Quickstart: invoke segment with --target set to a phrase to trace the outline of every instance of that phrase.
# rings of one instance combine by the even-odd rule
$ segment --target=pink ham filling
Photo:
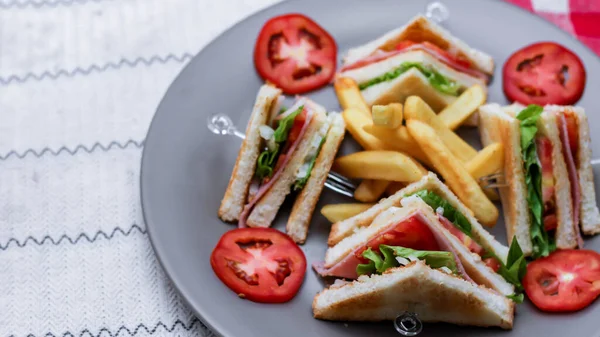
[[[313,115],[312,111],[309,109],[306,110],[307,114],[305,122],[301,129],[300,134],[285,154],[281,154],[280,156],[284,156],[284,160],[272,177],[267,183],[260,186],[257,192],[252,198],[248,204],[246,204],[240,216],[238,224],[238,228],[243,228],[247,227],[246,222],[249,215],[253,208],[256,204],[272,186],[281,174],[291,158],[293,153],[302,139],[307,130]]]
[[[386,51],[378,50],[372,54],[351,64],[345,66],[340,70],[343,72],[349,70],[361,68],[373,64],[400,54],[414,50],[422,50],[428,53],[455,70],[465,73],[473,77],[481,79],[487,83],[489,80],[489,76],[482,72],[473,68],[469,68],[455,62],[453,62],[449,59],[435,50],[427,47],[426,45],[421,44],[417,44],[401,50]]]
[[[571,192],[573,204],[573,225],[577,236],[577,240],[579,248],[583,248],[583,242],[579,227],[579,213],[581,198],[581,194],[577,172],[574,158],[569,141],[569,137],[568,133],[566,120],[564,114],[560,113],[558,116],[558,123],[563,152],[567,163],[567,167],[571,186]]]
[[[356,257],[357,253],[365,248],[365,246],[359,246],[340,261],[328,268],[326,267],[324,262],[313,264],[313,267],[320,276],[331,276],[342,277],[352,279],[356,279],[358,276],[356,272],[356,268],[358,264],[363,263],[360,259]],[[448,240],[436,227],[429,224],[425,218],[418,212],[406,219],[409,219],[416,216],[420,217],[421,222],[427,225],[434,236],[441,251],[447,251],[452,253],[456,262],[458,270],[463,278],[473,283],[475,282],[469,277],[455,251]],[[395,231],[395,228],[403,222],[403,220],[396,225],[378,234],[376,238]]]

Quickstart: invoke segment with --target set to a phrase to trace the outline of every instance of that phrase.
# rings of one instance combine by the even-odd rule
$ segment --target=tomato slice
[[[528,46],[515,52],[506,62],[503,69],[503,90],[509,100],[519,102],[523,104],[533,104],[544,105],[548,104],[571,105],[577,102],[583,94],[586,81],[586,72],[583,64],[579,57],[571,51],[563,46],[552,42],[540,42]]]
[[[567,130],[567,135],[569,139],[569,143],[571,150],[571,152],[574,158],[573,158],[576,164],[578,163],[578,159],[579,137],[578,133],[579,133],[578,123],[573,111],[567,109],[564,114]]]
[[[426,224],[417,216],[413,216],[397,224],[391,229],[372,239],[361,249],[356,250],[355,255],[358,259],[363,260],[362,253],[368,248],[378,251],[380,245],[399,246],[419,250],[439,251],[440,249],[434,235]]]
[[[220,280],[240,297],[256,302],[269,303],[282,303],[291,300],[297,293],[303,281],[307,264],[305,255],[289,236],[271,228],[240,228],[224,233],[211,255],[211,265],[215,273]]]
[[[495,272],[499,272],[498,271],[500,268],[500,264],[498,260],[495,258],[491,257],[489,258],[483,259],[483,262]]]
[[[460,230],[455,225],[442,215],[438,215],[438,219],[443,226],[454,236],[460,241],[472,252],[481,256],[484,251],[483,247],[482,247],[470,237]]]
[[[288,135],[286,144],[293,144],[298,138],[306,121],[307,115],[306,109],[303,109],[301,113],[295,118],[292,127],[289,132]]]
[[[533,303],[540,309],[544,311],[559,312],[577,311],[591,304],[600,294],[600,254],[590,250],[559,250],[544,258],[539,259],[528,264],[526,274],[523,280],[523,285],[526,293]]]
[[[254,52],[254,60],[255,66],[260,76],[267,81],[272,82],[288,94],[299,94],[319,88],[329,83],[335,74],[337,58],[337,46],[332,36],[313,20],[301,14],[287,14],[272,18],[263,26],[256,41]]]

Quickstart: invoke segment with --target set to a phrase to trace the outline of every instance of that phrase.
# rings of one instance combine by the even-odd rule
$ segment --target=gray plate
[[[241,300],[218,280],[210,268],[209,257],[221,234],[235,227],[221,222],[216,215],[241,143],[238,139],[214,135],[206,129],[207,117],[218,112],[228,113],[237,126],[245,127],[261,80],[255,73],[252,61],[253,44],[260,28],[267,19],[275,15],[291,12],[303,12],[321,24],[336,38],[340,54],[352,46],[360,44],[406,22],[418,12],[423,12],[426,1],[390,0],[372,1],[356,0],[332,1],[306,0],[286,2],[267,9],[243,21],[216,39],[193,59],[171,86],[159,107],[147,137],[143,156],[141,184],[144,215],[155,251],[169,277],[197,315],[216,332],[228,337],[239,336],[398,336],[391,323],[372,324],[323,322],[312,318],[311,303],[315,294],[323,288],[323,282],[309,269],[300,292],[291,302],[279,305],[263,305]],[[501,67],[508,56],[520,47],[541,40],[554,40],[576,52],[582,59],[590,75],[584,97],[579,103],[588,110],[595,153],[600,154],[600,137],[592,131],[600,125],[600,117],[594,109],[600,102],[599,61],[593,53],[577,41],[544,20],[503,2],[495,1],[444,0],[451,12],[451,17],[445,24],[454,34],[473,46],[491,54],[497,63],[496,77],[489,91],[491,102],[507,103],[501,91]],[[519,306],[513,332],[439,324],[426,324],[422,336],[566,336],[575,332],[579,336],[600,336],[597,320],[600,315],[600,304],[574,314],[553,315],[540,312],[527,302]],[[318,212],[322,205],[350,201],[325,190],[314,215],[307,243],[303,248],[310,264],[323,259],[330,225]],[[330,86],[308,96],[332,110],[340,109],[333,90]],[[290,206],[286,203],[275,222],[276,227],[283,230]],[[343,153],[357,150],[355,143],[348,136],[342,148]],[[492,232],[505,242],[504,226],[501,221]],[[479,147],[477,132],[470,130],[462,133]],[[600,249],[600,240],[586,240],[587,248]]]

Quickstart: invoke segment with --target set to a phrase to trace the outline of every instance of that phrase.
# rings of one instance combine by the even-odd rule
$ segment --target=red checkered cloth
[[[541,16],[547,19],[579,39],[593,50],[596,54],[600,56],[600,0],[505,0],[511,3],[515,4]]]

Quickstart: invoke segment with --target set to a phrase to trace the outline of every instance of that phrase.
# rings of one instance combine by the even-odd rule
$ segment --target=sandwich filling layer
[[[578,246],[583,249],[583,242],[579,228],[579,213],[581,202],[581,193],[578,174],[578,152],[579,148],[578,143],[578,138],[579,140],[577,121],[572,111],[567,110],[564,114],[560,113],[557,119],[560,137],[562,144],[563,154],[566,162],[571,184],[571,194],[573,205],[573,224],[577,239]]]
[[[479,255],[485,264],[495,272],[500,274],[506,281],[520,288],[520,278],[518,275],[518,268],[514,268],[513,265],[520,265],[519,259],[524,259],[523,254],[515,239],[511,244],[510,251],[516,252],[511,260],[506,262],[509,264],[504,264],[500,258],[495,255],[493,251],[488,251],[472,236],[472,225],[465,216],[454,207],[446,200],[433,191],[426,190],[422,190],[412,194],[417,196],[436,212],[439,221],[449,233],[456,237],[471,252]]]
[[[537,123],[544,109],[540,106],[532,105],[520,111],[516,118],[520,120],[521,146],[527,192],[527,199],[531,221],[530,232],[534,250],[533,254],[534,258],[546,256],[556,249],[555,233],[558,226],[558,221],[556,201],[556,189],[557,183],[555,179],[552,154],[555,146],[549,138],[538,132]],[[578,150],[577,139],[577,127],[575,118],[571,115],[569,120],[568,113],[556,113],[557,128],[559,132],[561,152],[566,163],[570,185],[571,200],[573,204],[573,224],[578,246],[582,248],[583,244],[579,228],[579,211],[581,196],[576,164],[576,155]]]
[[[322,147],[326,140],[329,129],[333,123],[334,113],[330,113],[325,124],[324,123],[320,130],[314,135],[310,142],[310,147],[304,159],[303,163],[296,173],[296,180],[293,186],[293,190],[298,191],[302,189],[307,183],[319,155]]]
[[[436,227],[429,224],[428,220],[423,217],[417,209],[416,211],[402,220],[371,237],[366,243],[354,249],[352,252],[336,263],[328,267],[323,263],[313,265],[315,269],[321,276],[334,276],[352,279],[356,279],[359,275],[364,274],[370,269],[365,265],[370,265],[373,261],[373,253],[379,254],[381,246],[408,248],[421,251],[439,251],[446,252],[452,255],[456,265],[457,274],[468,280],[472,281],[465,271],[453,248],[450,243],[446,238]],[[404,247],[408,241],[412,241],[411,247]],[[420,235],[413,235],[418,232]],[[366,252],[367,257],[363,256]],[[378,271],[376,269],[370,272]],[[436,244],[429,244],[432,242]]]
[[[430,85],[438,91],[447,95],[458,96],[461,88],[457,82],[441,74],[432,67],[423,65],[422,63],[414,62],[404,62],[399,66],[384,74],[359,84],[359,89],[363,90],[378,84],[394,80],[406,72],[411,69],[416,69],[424,75]]]
[[[536,138],[538,130],[537,123],[544,109],[540,106],[530,105],[519,113],[516,118],[520,120],[521,144],[521,156],[523,161],[527,194],[527,201],[529,208],[531,222],[530,231],[533,248],[533,252],[534,258],[545,256],[556,249],[556,244],[554,239],[545,228],[543,222],[544,208],[542,190],[542,170],[537,150],[536,142]]]
[[[272,125],[261,126],[261,135],[265,140],[265,149],[258,157],[254,180],[251,186],[247,202],[240,216],[238,226],[242,228],[246,226],[246,220],[253,208],[260,199],[270,188],[281,174],[307,130],[313,115],[313,111],[302,100],[295,103],[293,107],[278,115],[272,119]]]
[[[489,81],[489,76],[473,67],[470,62],[440,48],[432,43],[426,42],[419,43],[411,41],[405,40],[396,45],[395,49],[386,51],[381,49],[378,49],[371,54],[351,64],[344,66],[341,70],[342,72],[363,67],[389,58],[405,52],[416,50],[421,50],[426,52],[436,58],[436,59],[457,71],[464,73],[473,77],[481,79],[485,81]]]

